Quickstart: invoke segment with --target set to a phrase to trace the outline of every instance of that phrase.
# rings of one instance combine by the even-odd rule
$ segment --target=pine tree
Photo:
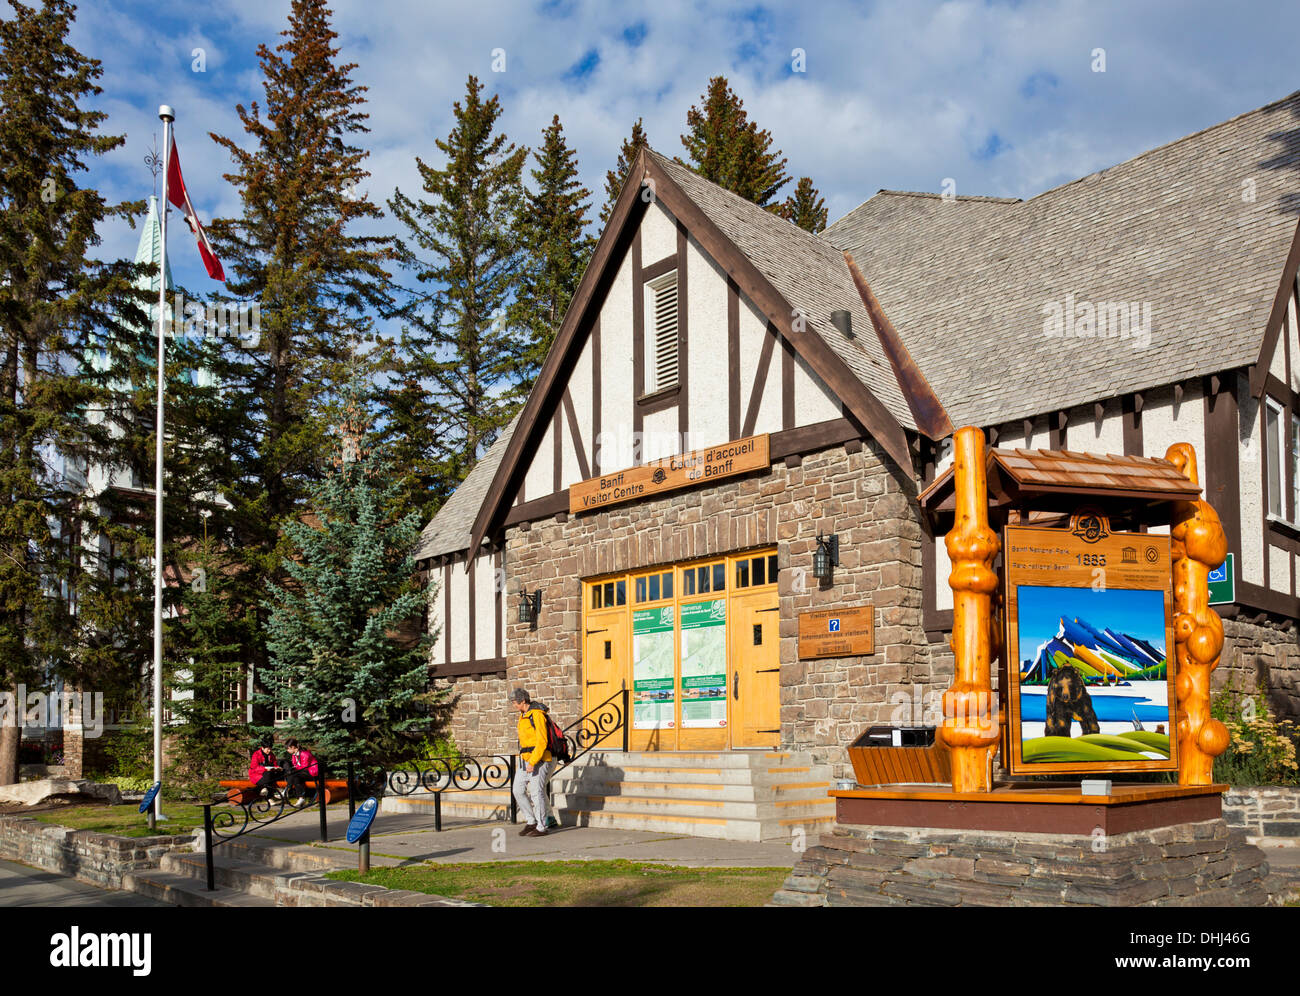
[[[802,177],[798,182],[795,192],[782,203],[779,213],[785,219],[799,227],[814,234],[818,234],[826,228],[828,213],[823,200],[809,177]]]
[[[510,322],[523,266],[521,219],[525,202],[521,174],[528,148],[515,146],[494,129],[502,111],[496,95],[484,101],[480,81],[470,75],[464,100],[453,105],[455,123],[446,140],[435,142],[447,163],[441,170],[416,157],[424,196],[414,200],[396,189],[388,207],[408,232],[396,249],[402,267],[416,284],[404,290],[401,307],[393,312],[405,329],[396,363],[402,384],[429,384],[431,393],[423,415],[427,429],[407,442],[401,457],[422,461],[423,474],[446,481],[451,488],[460,482],[520,406],[514,390],[526,374],[527,343]]]
[[[702,107],[692,106],[687,113],[688,132],[680,137],[691,161],[687,165],[705,178],[755,203],[773,210],[772,200],[789,179],[785,171],[786,161],[778,150],[771,150],[772,135],[749,119],[741,100],[731,89],[726,78],[719,76],[711,79],[701,99]]]
[[[231,156],[235,171],[225,177],[239,189],[243,209],[240,218],[214,220],[209,233],[227,271],[229,292],[260,304],[260,341],[256,349],[228,350],[225,365],[215,371],[233,411],[227,444],[228,478],[220,492],[234,507],[213,520],[220,531],[229,526],[231,545],[242,559],[234,602],[257,606],[267,579],[279,576],[283,528],[295,520],[310,483],[317,479],[330,425],[337,419],[339,393],[370,330],[369,310],[386,308],[385,242],[353,232],[355,224],[382,214],[359,190],[368,153],[353,142],[366,131],[365,90],[350,79],[356,64],[341,64],[324,0],[293,0],[284,42],[274,49],[258,47],[266,106],[236,107],[246,135],[241,140],[211,135]],[[256,642],[245,655],[256,669],[264,662],[265,648]]]
[[[629,138],[622,143],[615,169],[607,171],[605,184],[606,202],[600,213],[601,226],[607,224],[616,202],[638,153],[643,148],[648,146],[649,142],[643,127],[642,119],[638,118],[634,124]]]
[[[567,146],[558,114],[543,134],[541,149],[534,153],[539,168],[530,171],[537,188],[527,194],[523,234],[527,261],[518,300],[519,323],[530,336],[520,388],[525,395],[553,342],[594,247],[594,239],[585,233],[590,192],[578,182],[577,152]]]
[[[78,636],[70,603],[85,523],[82,472],[93,455],[109,445],[107,432],[91,417],[105,399],[85,370],[84,357],[95,350],[97,330],[120,328],[119,316],[142,317],[131,283],[135,268],[124,262],[104,264],[91,259],[101,224],[114,217],[129,218],[139,204],[107,204],[97,191],[77,184],[89,161],[122,144],[123,137],[98,133],[107,115],[82,106],[99,94],[100,63],[79,53],[67,40],[75,9],[63,0],[46,0],[40,10],[11,1],[12,15],[0,21],[0,442],[0,690],[24,681],[41,687],[58,671],[75,688]],[[0,727],[0,785],[17,780],[17,727]]]
[[[428,636],[406,640],[397,631],[412,618],[421,616],[432,596],[416,578],[414,552],[422,524],[414,513],[402,515],[395,509],[401,485],[387,457],[368,435],[355,386],[344,409],[349,413],[337,439],[337,466],[311,490],[312,521],[290,523],[286,528],[294,556],[283,563],[289,582],[269,587],[267,702],[292,711],[285,730],[306,742],[338,772],[347,761],[382,765],[404,757],[416,732],[430,732],[431,712],[446,694],[427,689]]]

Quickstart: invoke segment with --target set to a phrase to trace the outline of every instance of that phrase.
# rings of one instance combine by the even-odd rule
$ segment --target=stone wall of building
[[[850,773],[845,747],[868,725],[911,717],[910,704],[936,678],[921,624],[921,536],[913,486],[870,440],[776,463],[769,472],[587,515],[557,517],[507,529],[505,560],[507,588],[513,596],[521,587],[542,592],[542,611],[535,630],[507,616],[507,677],[459,678],[447,683],[457,700],[451,732],[465,750],[496,752],[515,747],[514,718],[505,699],[511,687],[524,686],[560,720],[581,715],[581,663],[582,579],[773,545],[777,547],[779,571],[782,747],[811,750],[818,761],[834,765],[837,776]],[[864,604],[875,606],[875,651],[871,656],[800,662],[797,658],[797,613],[813,609]],[[829,586],[823,588],[811,574],[818,532],[840,536],[840,563]]]
[[[1223,817],[1229,825],[1242,828],[1252,841],[1273,838],[1300,838],[1300,788],[1284,786],[1249,786],[1231,788],[1223,797]]]
[[[1224,619],[1225,642],[1219,666],[1212,675],[1212,687],[1215,692],[1229,686],[1248,693],[1261,685],[1267,689],[1269,710],[1279,719],[1285,718],[1300,722],[1300,635],[1291,620],[1265,613],[1242,613],[1232,618]]]

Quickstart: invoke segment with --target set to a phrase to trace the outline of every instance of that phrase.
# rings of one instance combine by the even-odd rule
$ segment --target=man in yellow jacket
[[[552,756],[548,749],[547,722],[545,713],[532,705],[529,693],[523,689],[515,689],[512,695],[512,705],[520,713],[517,725],[521,762],[516,772],[513,789],[519,813],[523,815],[525,824],[519,836],[546,836],[548,814],[547,783],[552,767]]]

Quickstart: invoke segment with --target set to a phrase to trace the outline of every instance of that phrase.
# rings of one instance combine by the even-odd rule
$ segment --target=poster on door
[[[727,724],[726,638],[726,599],[682,605],[681,634],[682,723],[682,728],[724,728]]]
[[[633,611],[633,729],[669,729],[674,727],[675,701],[674,662],[674,610],[672,606]]]

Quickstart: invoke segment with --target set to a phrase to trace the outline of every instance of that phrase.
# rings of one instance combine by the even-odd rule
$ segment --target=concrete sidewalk
[[[371,865],[395,865],[423,861],[448,862],[595,860],[631,860],[697,867],[791,867],[798,856],[791,842],[739,842],[633,830],[574,827],[555,828],[546,837],[519,837],[523,824],[444,818],[442,832],[434,830],[430,817],[420,814],[380,814],[371,826]],[[319,839],[319,816],[317,810],[302,811],[250,836],[261,846],[310,846],[313,853],[336,856],[339,867],[355,867],[359,846],[346,843],[347,806],[332,806],[328,811],[329,842],[323,845]]]

